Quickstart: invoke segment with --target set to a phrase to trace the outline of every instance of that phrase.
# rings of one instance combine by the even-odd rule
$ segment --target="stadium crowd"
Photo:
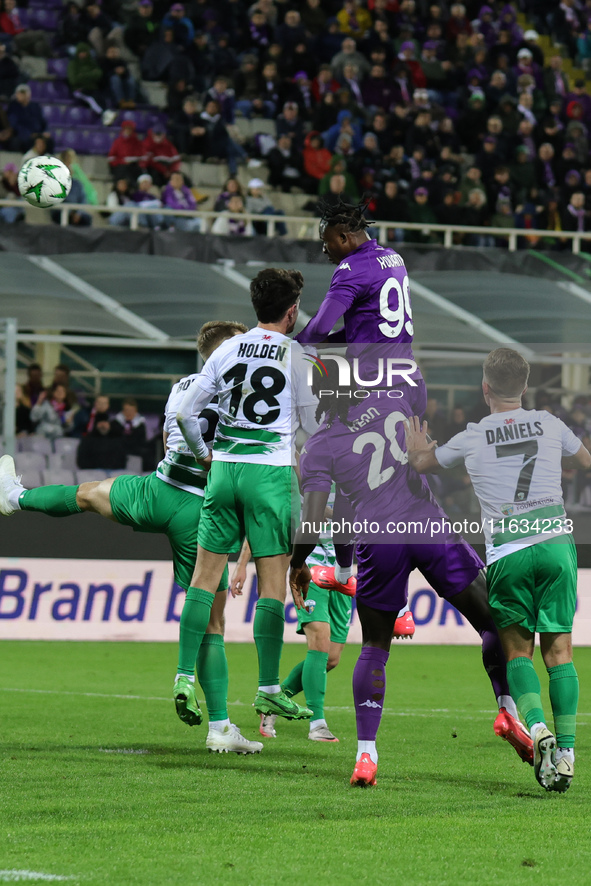
[[[276,0],[170,3],[166,0],[89,0],[83,5],[52,0],[57,31],[23,26],[29,8],[16,7],[15,0],[2,0],[0,19],[0,96],[8,100],[5,110],[0,105],[0,148],[22,151],[27,157],[53,148],[52,135],[40,104],[32,99],[18,62],[24,53],[67,58],[67,80],[72,100],[87,105],[105,126],[146,101],[143,82],[165,82],[167,89],[166,123],[154,124],[141,138],[133,119],[124,120],[108,154],[114,182],[112,224],[129,221],[122,207],[129,201],[183,209],[196,208],[200,201],[199,183],[179,175],[181,160],[189,156],[225,163],[234,178],[241,163],[269,166],[269,185],[287,192],[297,189],[311,195],[310,209],[317,194],[355,199],[361,194],[371,195],[370,211],[377,220],[548,230],[548,237],[523,236],[523,244],[560,248],[567,245],[560,231],[587,231],[591,226],[591,169],[588,139],[591,103],[585,80],[568,81],[559,49],[587,69],[591,55],[591,5],[583,0],[521,4],[532,27],[524,31],[517,22],[517,6],[500,2],[433,3],[417,0]],[[229,193],[219,233],[253,233],[239,217],[242,208],[253,210],[243,195]],[[275,133],[261,132],[245,143],[236,126],[237,117],[273,119]],[[439,242],[439,234],[398,229],[390,233],[394,241]],[[92,193],[77,167],[71,202],[93,202]],[[482,234],[455,237],[468,245],[503,245],[503,238]],[[14,169],[7,167],[2,176],[0,194],[14,193]],[[546,57],[539,45],[539,33],[552,34],[556,52]],[[257,194],[257,211],[275,213],[272,198]],[[88,213],[71,213],[71,224],[90,224]],[[12,208],[0,210],[5,222],[22,217]],[[177,219],[173,226],[198,230],[192,219]],[[154,214],[140,220],[157,227],[163,222]]]

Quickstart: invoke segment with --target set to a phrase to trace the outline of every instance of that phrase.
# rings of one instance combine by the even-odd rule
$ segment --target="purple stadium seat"
[[[62,0],[30,0],[29,5],[29,9],[55,9],[59,11],[63,11],[63,4]],[[19,14],[20,16],[20,9]]]
[[[87,130],[86,152],[90,154],[101,155],[106,156],[109,152],[111,144],[114,139],[120,132],[116,129],[110,129],[103,127],[95,127]]]
[[[71,127],[84,126],[89,126],[96,122],[98,116],[88,107],[73,106],[65,108],[63,120],[63,124]]]
[[[88,138],[88,129],[79,129],[59,128],[54,130],[54,138],[57,152],[67,149],[73,149],[79,153],[87,153],[86,149]]]
[[[56,31],[59,25],[59,15],[58,10],[42,8],[29,8],[28,13],[29,23],[29,27],[33,29],[38,29],[48,31]]]
[[[167,114],[150,113],[148,114],[147,129],[151,128],[158,124],[161,124],[166,127],[167,121]]]
[[[42,110],[48,125],[51,129],[65,122],[64,114],[67,106],[55,104],[42,104]]]
[[[32,80],[29,84],[32,94],[33,100],[41,102],[58,102],[71,99],[70,91],[66,83],[62,81],[46,81]]]
[[[130,111],[125,111],[122,115],[122,119],[130,120],[134,122],[138,131],[144,132],[147,128],[147,119],[148,115],[145,111],[137,110],[132,110]]]
[[[67,79],[67,70],[69,59],[67,58],[59,58],[57,59],[49,59],[47,62],[47,72],[60,79]]]

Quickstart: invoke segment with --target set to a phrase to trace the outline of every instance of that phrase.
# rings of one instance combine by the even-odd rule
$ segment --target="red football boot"
[[[350,780],[351,785],[360,787],[375,786],[376,782],[377,764],[373,763],[368,753],[363,753],[357,762]]]
[[[533,742],[527,729],[521,722],[508,713],[505,708],[500,708],[499,713],[496,718],[494,724],[494,730],[497,735],[501,737],[512,745],[522,760],[533,766],[534,762]]]
[[[310,568],[312,580],[318,587],[337,591],[353,598],[356,593],[357,579],[353,576],[350,577],[344,585],[335,578],[335,571],[334,567],[314,565]]]
[[[393,639],[412,639],[416,630],[413,614],[410,610],[400,616],[396,619],[393,632]]]

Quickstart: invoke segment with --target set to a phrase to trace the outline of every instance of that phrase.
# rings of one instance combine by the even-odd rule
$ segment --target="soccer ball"
[[[18,175],[18,186],[20,193],[28,203],[35,207],[47,209],[62,203],[69,193],[72,185],[72,177],[66,165],[57,158],[45,155],[29,159],[22,167]]]

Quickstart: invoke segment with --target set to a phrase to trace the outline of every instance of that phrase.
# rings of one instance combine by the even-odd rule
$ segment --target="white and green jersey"
[[[213,396],[218,396],[219,421],[214,440],[212,453],[214,460],[282,466],[292,465],[292,446],[296,430],[300,425],[311,434],[316,428],[314,414],[317,402],[307,383],[309,364],[304,358],[305,353],[301,345],[280,333],[257,327],[242,335],[235,336],[221,344],[206,362],[196,384],[187,390],[179,410],[183,433],[194,454],[203,458],[205,449],[196,417]]]
[[[488,415],[478,423],[469,423],[466,429],[435,450],[436,458],[443,467],[448,468],[464,461],[481,508],[488,564],[516,551],[570,532],[571,526],[565,515],[561,484],[561,457],[577,454],[582,443],[563,422],[546,411],[519,409]]]
[[[185,440],[177,423],[176,416],[180,405],[186,393],[195,383],[200,375],[196,373],[182,379],[172,387],[165,409],[165,417],[163,429],[167,434],[166,453],[155,470],[158,478],[169,484],[198,495],[204,496],[207,474],[196,460]],[[198,416],[204,443],[211,448],[218,420],[217,403],[210,403]]]

